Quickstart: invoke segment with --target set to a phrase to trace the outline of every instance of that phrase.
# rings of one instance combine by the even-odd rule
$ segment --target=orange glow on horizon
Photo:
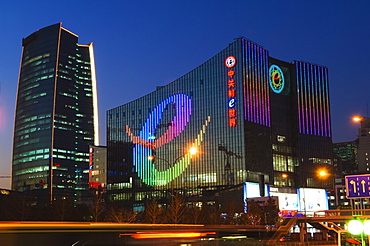
[[[4,114],[5,110],[3,109],[4,108],[0,106],[0,129],[5,128],[5,112]]]

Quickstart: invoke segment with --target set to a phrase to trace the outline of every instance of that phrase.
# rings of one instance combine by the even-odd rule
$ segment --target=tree
[[[216,224],[221,224],[222,219],[221,216],[222,211],[221,209],[221,205],[217,202],[216,202],[212,204],[205,203],[202,208],[202,212],[205,219],[203,222],[205,224],[213,224],[218,225]]]
[[[166,211],[167,212],[168,222],[175,224],[177,224],[181,222],[185,217],[187,213],[187,210],[185,202],[185,197],[178,193],[176,193],[171,196],[171,201]]]
[[[224,202],[223,212],[226,213],[226,216],[223,222],[223,223],[227,224],[231,224],[233,225],[238,224],[239,220],[239,214],[243,213],[242,209],[239,204],[236,200],[229,200]]]
[[[108,219],[109,221],[113,221],[119,223],[130,223],[134,222],[137,218],[138,217],[138,213],[131,210],[132,209],[122,208],[110,207],[108,214]]]
[[[10,220],[17,220],[22,221],[29,220],[30,218],[30,212],[32,208],[33,205],[36,204],[36,198],[32,195],[28,193],[24,193],[12,192],[12,194],[11,192],[6,200],[6,205],[5,205],[7,216],[8,216]]]
[[[145,206],[145,210],[144,214],[145,220],[149,223],[155,224],[161,222],[160,220],[160,216],[163,212],[163,210],[160,206],[157,200],[153,199],[146,202]]]
[[[100,218],[100,215],[104,212],[105,208],[104,199],[104,194],[101,189],[97,189],[99,190],[94,191],[93,198],[93,202],[91,206],[90,205],[90,210],[95,222],[98,222]]]
[[[52,209],[53,213],[56,217],[57,220],[63,221],[67,219],[68,220],[73,211],[74,207],[74,203],[73,200],[64,198],[65,199],[58,199],[52,202]]]
[[[201,207],[198,206],[194,203],[192,203],[190,207],[188,209],[188,216],[187,216],[189,223],[192,223],[197,224],[202,223],[203,216],[204,214]]]
[[[261,224],[262,212],[261,208],[257,202],[252,199],[248,199],[247,204],[247,213],[246,215],[248,224],[255,225]]]
[[[276,223],[279,217],[278,212],[279,214],[279,210],[275,202],[276,202],[272,197],[268,197],[270,198],[267,201],[267,206],[266,204],[263,208],[265,214],[266,222],[267,225],[272,225]]]

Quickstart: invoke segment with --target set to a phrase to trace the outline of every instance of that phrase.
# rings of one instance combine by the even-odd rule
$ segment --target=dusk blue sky
[[[87,1],[18,0],[14,1],[0,1],[0,170],[0,175],[9,175],[11,170],[12,136],[18,74],[22,47],[21,40],[36,30],[62,21],[63,27],[79,35],[79,44],[94,43],[98,85],[98,94],[100,117],[101,146],[106,144],[105,131],[105,114],[107,110],[131,101],[155,90],[156,86],[168,84],[203,63],[233,42],[235,38],[243,36],[263,46],[272,57],[289,62],[299,60],[310,62],[328,67],[329,73],[333,142],[351,141],[356,138],[358,125],[351,122],[351,117],[356,114],[367,116],[370,90],[370,27],[370,0],[313,0],[307,1],[239,0],[231,1],[212,0],[182,1],[178,0],[134,1]],[[10,179],[0,179],[0,188],[10,188]]]

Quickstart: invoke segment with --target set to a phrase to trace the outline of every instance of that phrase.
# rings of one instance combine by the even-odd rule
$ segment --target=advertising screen
[[[259,183],[246,182],[244,183],[243,192],[243,197],[244,201],[245,209],[247,208],[247,199],[250,198],[257,198],[261,197],[260,194],[260,190]],[[265,197],[268,197],[269,195],[269,186],[267,185],[265,185],[264,189],[265,193]],[[246,209],[245,212],[247,212]]]
[[[279,210],[293,210],[297,211],[299,206],[298,205],[298,196],[297,194],[287,193],[279,193],[271,192],[270,195],[272,196],[276,196],[278,197],[279,205]]]
[[[259,183],[245,182],[244,185],[244,200],[248,198],[262,197],[260,195],[260,192]],[[265,196],[269,196],[269,189],[268,185],[265,185]]]
[[[313,211],[328,210],[328,197],[327,192],[323,189],[300,188],[299,188],[298,191],[299,195],[299,199],[300,211]]]

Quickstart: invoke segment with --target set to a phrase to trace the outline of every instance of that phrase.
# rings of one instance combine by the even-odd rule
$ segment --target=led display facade
[[[294,177],[298,175],[300,180],[309,181],[316,165],[331,165],[331,143],[328,92],[327,68],[308,65],[298,62],[288,63],[269,57],[268,51],[256,44],[244,38],[239,38],[225,49],[198,67],[166,86],[157,87],[157,90],[134,101],[107,111],[108,183],[108,192],[112,200],[123,201],[131,201],[138,204],[148,199],[165,197],[168,191],[175,190],[187,196],[196,196],[226,191],[232,187],[239,187],[241,196],[237,199],[243,200],[243,185],[246,181],[258,184],[262,179],[266,184],[278,186],[301,186]],[[194,156],[188,153],[190,147],[198,147],[198,152]],[[287,180],[281,177],[281,173],[290,173],[292,178]],[[307,187],[323,186],[322,184],[306,182]],[[316,70],[322,73],[308,77],[310,67],[313,74]],[[304,84],[304,91],[297,91]],[[296,69],[303,66],[309,70]]]

